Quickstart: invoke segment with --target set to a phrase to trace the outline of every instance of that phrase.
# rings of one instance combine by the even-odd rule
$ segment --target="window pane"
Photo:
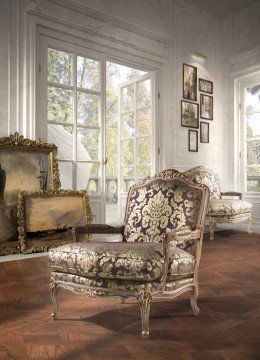
[[[47,63],[48,81],[51,82],[60,83],[66,85],[72,85],[72,54],[70,54],[65,52],[50,48],[48,48],[48,65]]]
[[[73,183],[72,178],[73,180],[73,166],[72,162],[65,162],[59,161],[60,178],[61,182],[61,188],[66,189],[72,189]]]
[[[48,120],[51,120],[63,122],[72,122],[73,117],[72,114],[73,113],[72,108],[72,91],[53,87],[48,87]]]
[[[122,116],[122,138],[125,139],[126,139],[134,137],[135,133],[134,117],[134,113],[130,113],[132,114],[127,114]]]
[[[78,162],[77,165],[77,189],[80,190],[86,190],[91,177],[91,173],[92,165],[94,164],[90,163]]]
[[[77,188],[78,190],[87,189],[89,195],[90,194],[94,194],[99,192],[99,172],[100,164],[98,163],[88,163],[78,162],[77,165]]]
[[[77,135],[77,158],[80,160],[99,160],[99,130],[93,129],[86,129],[78,128]]]
[[[253,86],[246,89],[245,95],[246,113],[246,114],[250,114],[250,112],[254,110],[259,110],[260,112],[260,84]]]
[[[247,144],[247,164],[249,165],[253,165],[260,164],[260,140],[255,140],[251,141],[248,141]]]
[[[73,127],[71,126],[48,124],[48,132],[47,139],[49,143],[54,143],[58,148],[58,158],[60,159],[71,160],[73,159]]]
[[[134,164],[134,141],[132,140],[127,140],[122,142],[122,164],[125,165],[130,165]]]
[[[256,166],[247,166],[247,191],[254,192],[259,192],[260,190],[260,166]]]
[[[123,88],[122,95],[122,111],[126,111],[133,110],[134,104],[134,86],[133,84]]]
[[[260,192],[260,179],[258,180],[248,180],[247,183],[247,191],[250,192]]]
[[[137,107],[140,107],[149,106],[151,102],[151,94],[150,83],[150,79],[147,79],[147,80],[140,82],[137,83]]]
[[[138,151],[137,159],[139,164],[149,164],[151,161],[151,139],[149,138],[142,138],[144,139],[139,139],[137,143]]]
[[[95,95],[82,93],[78,92],[78,102],[77,107],[78,105],[77,114],[77,121],[79,124],[83,124],[89,126],[99,126],[99,96]]]
[[[148,110],[138,111],[137,116],[137,136],[151,135],[151,124],[150,109],[146,109]]]
[[[137,169],[137,173],[138,179],[142,179],[146,177],[151,175],[151,167],[149,166],[138,166]]]
[[[118,130],[117,126],[113,126],[113,124],[109,123],[110,124],[106,124],[106,156],[107,160],[106,165],[106,176],[109,177],[113,176],[117,177],[118,173]]]
[[[260,136],[260,112],[258,113],[252,114],[248,114],[247,117],[247,137],[249,138],[253,137]]]
[[[134,168],[132,167],[123,167],[122,170],[122,190],[123,192],[127,192],[134,182]]]
[[[93,90],[99,90],[99,62],[94,60],[93,60],[83,57],[78,56],[77,59],[77,86],[83,88]]]

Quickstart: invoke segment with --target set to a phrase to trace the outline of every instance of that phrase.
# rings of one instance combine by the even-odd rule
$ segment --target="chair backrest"
[[[191,178],[198,183],[206,185],[209,189],[210,195],[210,199],[217,199],[221,198],[221,195],[220,180],[217,174],[216,174],[212,171],[202,166],[198,166],[198,167],[193,168],[184,172],[183,174]]]
[[[160,243],[165,235],[166,231],[177,231],[185,228],[187,229],[194,230],[204,225],[205,215],[205,208],[208,198],[208,188],[202,184],[198,184],[177,171],[169,169],[159,173],[153,177],[144,179],[141,183],[132,186],[129,191],[125,215],[125,223],[124,240],[128,242],[153,242]]]

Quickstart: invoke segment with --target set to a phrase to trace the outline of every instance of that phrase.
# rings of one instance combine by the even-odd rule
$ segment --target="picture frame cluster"
[[[192,152],[198,152],[198,130],[191,130],[194,129],[200,129],[200,143],[209,143],[209,123],[204,121],[200,121],[200,119],[213,121],[213,81],[207,80],[201,78],[197,79],[197,67],[184,63],[183,64],[183,100],[181,100],[181,126],[190,128],[188,134],[188,150]],[[197,93],[197,87],[200,92],[200,104],[197,103],[198,94]]]

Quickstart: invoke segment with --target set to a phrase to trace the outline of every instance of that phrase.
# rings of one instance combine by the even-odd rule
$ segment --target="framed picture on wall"
[[[199,79],[199,91],[205,92],[206,93],[213,94],[213,82],[200,78]]]
[[[198,152],[198,131],[194,130],[189,130],[188,141],[188,147],[189,151],[194,152]]]
[[[202,119],[213,120],[213,97],[208,95],[200,94],[200,116]]]
[[[197,67],[192,66],[184,63],[183,66],[183,98],[188,100],[197,101]]]
[[[181,103],[181,125],[185,127],[199,128],[199,115],[198,104],[182,100]]]
[[[200,122],[200,142],[203,143],[209,143],[209,124],[205,122]]]

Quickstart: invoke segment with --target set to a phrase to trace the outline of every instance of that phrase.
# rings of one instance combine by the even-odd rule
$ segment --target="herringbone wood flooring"
[[[134,299],[127,300],[126,304],[120,304],[119,299],[90,299],[61,290],[61,320],[54,321],[49,318],[52,309],[49,294],[49,272],[46,257],[0,263],[0,359],[86,359],[90,360],[107,359],[121,360],[126,359],[142,359],[223,360],[249,360],[260,359],[260,235],[242,233],[231,231],[218,232],[214,242],[210,242],[205,239],[200,270],[200,294],[199,299],[200,315],[196,317],[192,316],[187,293],[174,300],[157,300],[152,304],[150,325],[151,329],[150,339],[142,339],[140,332],[140,318],[139,307]]]

